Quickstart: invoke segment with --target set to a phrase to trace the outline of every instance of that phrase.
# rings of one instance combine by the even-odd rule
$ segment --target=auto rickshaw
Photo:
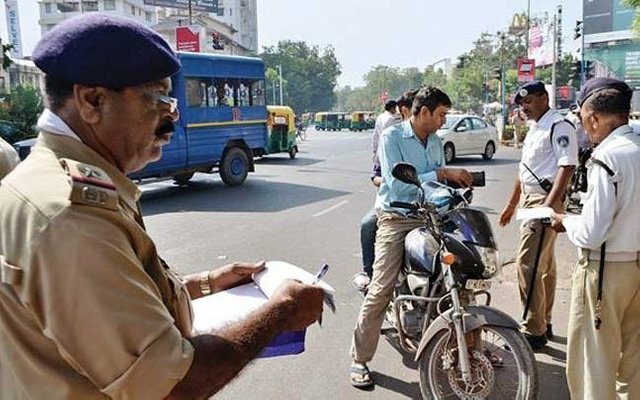
[[[295,115],[292,109],[287,106],[267,106],[268,116],[267,120],[269,135],[267,142],[267,150],[268,154],[283,152],[287,152],[292,160],[296,156],[298,149],[296,141],[296,136]]]
[[[368,116],[372,114],[371,112],[363,111],[356,111],[351,114],[351,119],[350,130],[355,131],[361,131],[369,129],[369,120]]]
[[[335,131],[340,130],[340,114],[342,113],[331,112],[333,113],[327,113],[326,118],[326,130],[328,130]]]
[[[351,123],[351,116],[349,113],[341,112],[343,113],[339,113],[339,123],[338,130],[345,129],[350,129]]]
[[[327,130],[327,115],[330,113],[324,112],[319,112],[315,114],[315,126],[316,130],[320,131],[323,130]]]

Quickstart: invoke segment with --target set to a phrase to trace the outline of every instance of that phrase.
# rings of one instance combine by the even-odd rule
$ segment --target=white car
[[[486,160],[492,159],[496,151],[498,140],[498,136],[496,128],[490,125],[480,117],[469,115],[448,115],[446,123],[436,132],[443,142],[445,161],[448,164],[454,161],[455,157],[466,155],[480,155]]]

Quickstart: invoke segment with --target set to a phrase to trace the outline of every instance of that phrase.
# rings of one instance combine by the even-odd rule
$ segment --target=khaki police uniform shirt
[[[139,190],[128,178],[82,142],[62,136],[42,132],[32,152],[0,185],[0,263],[1,270],[0,301],[0,399],[95,399],[108,397],[122,399],[159,399],[165,397],[187,372],[192,362],[194,350],[187,338],[191,333],[192,315],[188,294],[179,277],[161,263],[153,243],[143,228],[137,205]]]
[[[16,167],[20,161],[19,157],[16,151],[10,144],[0,137],[0,180]]]

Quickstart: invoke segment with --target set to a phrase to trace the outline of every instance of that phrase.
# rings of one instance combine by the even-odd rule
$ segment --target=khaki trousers
[[[640,265],[639,261],[627,262],[605,262],[604,272],[600,330],[594,328],[594,318],[597,295],[599,261],[589,261],[584,250],[574,270],[568,330],[567,363],[567,377],[571,398],[575,400],[586,399],[602,400],[615,399],[640,399]]]
[[[354,331],[351,346],[351,355],[354,361],[367,362],[373,358],[376,350],[385,313],[397,281],[399,272],[404,261],[404,240],[406,235],[415,228],[424,226],[424,222],[387,212],[379,214],[375,246],[375,260],[373,266],[373,276],[366,296],[363,302]]]
[[[522,224],[520,230],[520,243],[516,262],[517,266],[520,300],[525,309],[532,281],[534,285],[527,317],[523,323],[524,332],[533,335],[543,335],[546,331],[546,325],[551,323],[552,310],[555,298],[556,280],[556,265],[554,251],[556,232],[549,227],[544,227],[539,220],[529,220]],[[527,208],[532,208],[543,204],[546,196],[541,194],[525,194],[522,207]],[[535,262],[543,230],[544,232],[542,247],[535,278],[533,276]]]

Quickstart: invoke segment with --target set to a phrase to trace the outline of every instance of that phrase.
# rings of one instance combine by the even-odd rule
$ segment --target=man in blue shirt
[[[377,345],[386,307],[391,299],[404,256],[404,239],[407,233],[425,224],[419,220],[405,216],[406,210],[391,207],[391,201],[410,202],[416,200],[417,190],[415,186],[403,183],[392,176],[391,171],[394,165],[399,162],[407,162],[415,167],[422,183],[433,181],[446,182],[454,182],[463,187],[469,187],[472,182],[471,174],[463,169],[445,168],[442,142],[435,133],[446,121],[446,116],[451,106],[451,102],[448,96],[438,88],[428,87],[420,90],[413,101],[411,118],[405,121],[387,128],[381,136],[378,152],[383,178],[376,200],[376,211],[378,215],[378,229],[376,237],[376,249],[372,280],[359,314],[352,341],[351,354],[353,361],[350,371],[351,385],[362,388],[372,386],[373,382],[366,364],[373,358]]]

